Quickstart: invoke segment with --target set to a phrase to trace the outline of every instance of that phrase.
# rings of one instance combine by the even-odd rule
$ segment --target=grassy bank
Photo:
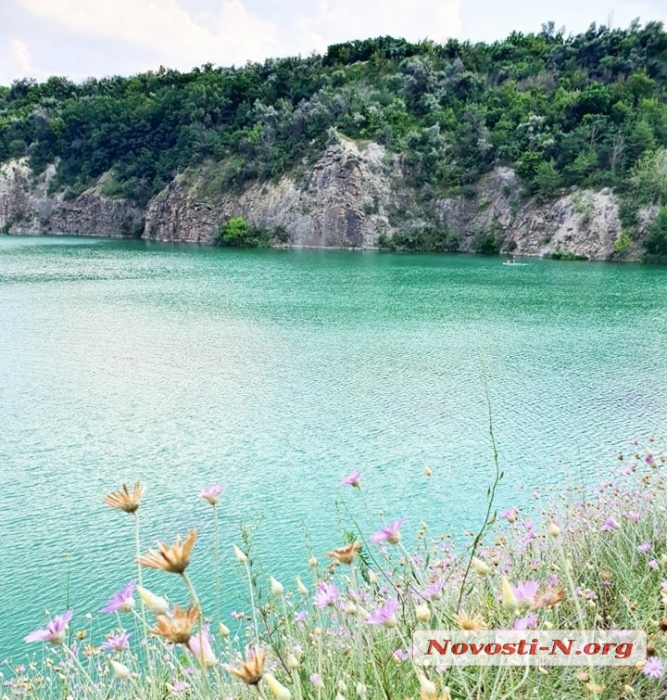
[[[630,455],[620,455],[607,480],[592,493],[570,487],[549,498],[534,494],[534,507],[494,513],[462,543],[417,518],[381,518],[364,499],[365,474],[354,472],[337,485],[348,515],[345,535],[332,534],[330,552],[316,552],[308,563],[309,576],[290,581],[259,577],[245,545],[218,541],[217,516],[225,495],[216,487],[199,494],[211,504],[210,526],[215,535],[213,552],[198,548],[195,531],[175,543],[169,542],[150,552],[137,540],[138,562],[137,581],[115,594],[110,590],[107,611],[91,617],[65,611],[26,639],[40,645],[34,663],[20,666],[4,663],[1,698],[68,698],[267,698],[306,700],[480,699],[655,698],[667,697],[662,661],[667,651],[667,547],[663,457],[649,440],[645,446],[632,445]],[[420,667],[411,660],[412,632],[431,628],[546,630],[639,629],[648,632],[649,660],[631,667],[605,668],[589,663],[574,668]],[[225,594],[219,569],[220,548],[233,548],[239,572],[248,582],[246,609],[227,619],[219,619],[220,600]],[[195,582],[188,578],[188,562],[194,557],[208,558],[217,573],[216,609],[200,611]],[[141,587],[141,567],[162,569],[164,576],[182,578],[182,597],[167,604],[156,589],[152,594]],[[121,518],[141,518],[141,486],[106,496]],[[439,476],[425,469],[424,486]]]

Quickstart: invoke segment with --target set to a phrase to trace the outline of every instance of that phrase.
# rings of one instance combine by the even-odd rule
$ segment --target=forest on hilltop
[[[324,55],[273,59],[238,67],[203,66],[186,73],[164,68],[130,77],[90,78],[79,84],[58,76],[39,83],[26,78],[0,89],[0,161],[26,156],[36,174],[55,161],[59,165],[50,187],[74,198],[106,173],[104,193],[144,204],[180,172],[204,162],[219,163],[221,186],[235,189],[257,179],[272,179],[316,160],[336,133],[357,141],[372,140],[401,155],[406,177],[425,199],[438,193],[463,194],[486,173],[500,165],[513,167],[535,197],[544,201],[572,187],[613,188],[622,196],[621,219],[631,227],[639,204],[667,205],[667,37],[661,22],[635,23],[625,30],[593,25],[584,33],[568,37],[548,22],[538,34],[512,33],[507,39],[491,44],[463,42],[453,39],[442,45],[429,41],[411,43],[390,36],[331,45]]]

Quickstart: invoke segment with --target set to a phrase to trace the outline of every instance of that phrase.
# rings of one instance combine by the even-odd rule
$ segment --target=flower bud
[[[373,570],[369,568],[367,572],[369,581],[372,584],[377,584],[378,580],[377,576]]]
[[[309,566],[313,568],[317,567],[318,563],[318,560],[313,556],[311,556],[308,561]]]
[[[418,621],[425,623],[429,621],[431,616],[431,612],[427,602],[425,602],[420,604],[415,607],[415,613]]]
[[[473,557],[471,561],[471,569],[477,574],[481,576],[484,575],[488,575],[490,572],[490,567],[483,561],[477,557]]]
[[[356,686],[356,691],[357,695],[361,697],[365,697],[366,693],[366,687],[364,683],[358,682]]]
[[[271,577],[270,580],[271,591],[273,595],[278,596],[282,595],[284,588],[282,584],[273,577]]]
[[[342,680],[342,679],[338,681],[338,688],[341,693],[343,693],[347,691],[347,686],[344,680]]]
[[[287,657],[286,662],[287,668],[291,670],[296,670],[299,666],[299,661],[294,654],[290,653]]]
[[[169,609],[166,599],[156,595],[141,586],[137,585],[136,589],[143,603],[149,611],[155,616],[163,615],[167,613]]]
[[[437,700],[437,690],[435,684],[423,675],[419,673],[420,693],[420,700]]]
[[[125,665],[121,663],[114,660],[110,660],[110,664],[117,678],[121,680],[126,680],[131,677],[131,672],[129,668]]]
[[[559,536],[561,531],[559,527],[556,523],[552,521],[549,525],[548,528],[548,532],[551,537],[556,538]]]
[[[297,575],[296,580],[297,588],[300,594],[304,595],[305,596],[309,594],[308,588],[304,585],[299,575],[298,577]]]
[[[289,690],[284,686],[270,673],[264,673],[262,680],[269,688],[277,700],[290,700],[291,694]]]
[[[432,473],[432,471],[427,465],[424,469],[424,473],[426,477],[431,477]]]
[[[223,637],[228,637],[230,633],[230,630],[224,623],[220,622],[219,625],[219,634]]]
[[[511,611],[515,611],[519,606],[519,602],[506,576],[502,578],[501,586],[502,604],[504,609]]]
[[[234,555],[237,561],[241,564],[243,564],[247,562],[247,557],[245,553],[239,548],[235,545],[233,545],[233,547]]]

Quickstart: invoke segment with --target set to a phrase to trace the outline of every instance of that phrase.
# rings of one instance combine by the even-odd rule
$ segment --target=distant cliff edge
[[[291,247],[436,250],[615,260],[639,260],[642,256],[647,227],[654,218],[658,207],[642,209],[633,238],[622,236],[618,199],[610,189],[574,191],[549,201],[538,201],[527,193],[513,169],[499,166],[469,187],[465,194],[445,199],[408,185],[403,170],[402,157],[373,142],[358,143],[341,137],[327,147],[315,164],[277,180],[252,183],[236,192],[216,191],[216,171],[220,164],[207,163],[178,175],[143,207],[122,198],[103,196],[105,177],[75,198],[61,192],[49,193],[49,183],[57,169],[52,165],[36,178],[24,158],[0,164],[0,232],[15,234],[73,235],[217,244],[220,227],[232,217],[243,217],[250,225],[286,230]]]

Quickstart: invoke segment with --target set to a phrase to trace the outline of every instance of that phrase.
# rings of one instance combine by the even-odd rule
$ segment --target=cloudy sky
[[[667,24],[667,0],[527,0],[329,0],[0,0],[0,85],[8,85],[15,79],[28,76],[42,80],[51,75],[63,75],[79,81],[89,76],[127,75],[163,66],[183,70],[207,63],[218,65],[242,64],[249,60],[322,51],[330,43],[382,35],[403,36],[412,41],[427,38],[443,42],[447,37],[489,41],[504,38],[511,30],[539,31],[542,23],[551,20],[568,32],[583,31],[593,22],[625,27],[637,16],[641,21],[660,20]]]

